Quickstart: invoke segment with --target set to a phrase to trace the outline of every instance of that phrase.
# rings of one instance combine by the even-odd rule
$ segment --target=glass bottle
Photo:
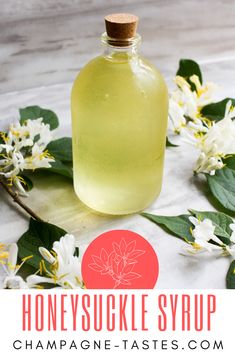
[[[166,136],[168,109],[168,95],[166,85],[162,76],[155,67],[138,53],[141,37],[135,32],[138,18],[134,15],[124,14],[106,15],[106,30],[101,39],[104,50],[103,55],[97,57],[90,61],[80,72],[73,85],[71,100],[73,141],[74,185],[76,194],[84,204],[97,211],[108,214],[118,215],[138,212],[150,205],[159,194],[161,190]]]

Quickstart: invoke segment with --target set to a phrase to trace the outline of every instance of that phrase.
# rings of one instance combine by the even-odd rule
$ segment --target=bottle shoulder
[[[82,73],[83,71],[92,70],[99,70],[102,65],[103,68],[116,70],[117,66],[120,69],[127,68],[131,69],[136,68],[134,67],[139,68],[151,70],[156,72],[157,74],[161,75],[161,73],[157,67],[148,59],[141,55],[136,56],[132,57],[122,56],[107,57],[103,55],[100,55],[93,58],[86,63],[82,68],[79,73]]]
[[[153,63],[148,59],[143,56],[140,56],[140,65],[145,68],[146,71],[149,72],[153,73],[158,80],[162,81],[162,83],[166,85],[165,79],[164,78],[161,72],[155,64]]]
[[[161,86],[162,90],[167,90],[164,78],[156,66],[143,56],[129,57],[130,58],[111,57],[111,58],[101,55],[92,59],[81,69],[74,82],[74,86],[92,86],[95,80],[96,84],[96,87],[113,84],[111,83],[115,81],[123,85],[127,84],[131,88],[131,82],[136,86],[139,82],[139,87],[148,86]]]

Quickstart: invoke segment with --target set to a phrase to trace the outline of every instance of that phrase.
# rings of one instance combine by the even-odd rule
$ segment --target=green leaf
[[[226,98],[222,100],[221,101],[204,106],[201,110],[201,114],[205,117],[212,121],[218,121],[222,119],[223,119],[225,113],[226,107],[227,102],[230,100],[232,101],[232,105],[235,106],[235,99],[231,98]]]
[[[43,122],[46,124],[49,124],[51,130],[52,130],[56,129],[59,125],[58,117],[57,116],[53,111],[42,108],[38,106],[30,106],[23,108],[19,109],[20,115],[20,123],[22,124],[27,120],[29,119],[34,120],[39,118],[43,118]]]
[[[25,279],[30,275],[34,274],[36,269],[36,268],[28,264],[28,259],[24,264],[19,270],[17,273],[17,275],[18,275]],[[19,258],[18,262],[19,264],[21,260]]]
[[[50,163],[51,167],[49,168],[39,168],[35,171],[40,171],[45,173],[49,173],[58,174],[68,178],[72,180],[73,178],[73,170],[71,166],[62,162],[59,160],[53,160],[55,161]]]
[[[31,179],[27,176],[23,174],[21,174],[19,175],[23,178],[24,182],[23,184],[22,182],[22,185],[26,191],[28,191],[32,190],[33,186],[33,183]]]
[[[215,233],[219,238],[223,238],[221,240],[228,245],[230,244],[230,239],[232,231],[229,226],[229,225],[233,223],[233,219],[227,215],[221,212],[211,212],[203,211],[205,212],[193,210],[188,210],[192,213],[191,214],[195,216],[199,219],[204,220],[205,218],[210,219],[215,227]]]
[[[58,160],[66,162],[72,162],[72,139],[68,137],[64,137],[50,142],[47,146],[46,148],[50,154]]]
[[[4,144],[4,140],[2,136],[4,135],[4,133],[0,131],[0,144]]]
[[[51,162],[51,167],[49,168],[40,168],[41,171],[45,171],[46,172],[58,174],[66,177],[70,179],[73,179],[73,172],[72,167],[64,163],[59,160],[55,160],[54,162]]]
[[[161,226],[165,229],[166,228],[172,234],[184,240],[190,241],[194,241],[194,238],[192,237],[191,230],[190,230],[193,226],[189,219],[189,215],[169,216],[162,216],[154,215],[147,213],[142,213],[141,215],[155,223]]]
[[[226,209],[231,211],[235,211],[235,169],[230,168],[234,166],[234,160],[229,162],[228,162],[227,166],[221,169],[216,171],[215,175],[212,176],[208,174],[206,177],[207,177],[207,181],[210,189],[214,197],[218,200],[220,204],[226,208]]]
[[[190,85],[192,89],[192,90],[196,90],[195,84],[190,81],[189,78],[194,74],[198,76],[201,83],[203,82],[202,78],[202,74],[199,66],[196,62],[190,59],[181,59],[179,63],[179,68],[177,72],[177,75],[184,77]]]
[[[27,261],[27,264],[37,269],[39,268],[39,264],[42,258],[38,250],[41,246],[51,250],[54,242],[59,240],[63,236],[68,232],[52,224],[44,222],[37,221],[33,219],[30,219],[29,229],[24,233],[18,241],[19,253],[19,257],[22,259],[28,256],[33,255],[33,257]]]
[[[235,289],[235,259],[231,264],[227,273],[226,280],[226,285],[227,289]]]
[[[76,247],[75,249],[74,256],[79,257],[79,247]]]
[[[174,145],[176,144],[171,143],[168,137],[166,137],[166,147],[178,147],[178,145]]]
[[[229,158],[225,158],[223,161],[227,168],[234,170],[235,170],[235,155]]]

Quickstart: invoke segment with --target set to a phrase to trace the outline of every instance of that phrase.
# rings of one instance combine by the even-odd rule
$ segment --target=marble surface
[[[105,13],[119,10],[137,13],[141,18],[140,32],[144,35],[143,51],[163,72],[170,87],[172,77],[175,71],[180,57],[190,57],[196,59],[201,63],[205,78],[219,84],[220,90],[217,97],[235,96],[234,78],[235,74],[235,30],[234,23],[235,1],[229,1],[143,1],[58,1],[48,0],[44,2],[0,1],[2,16],[0,22],[0,60],[1,64],[0,79],[0,129],[6,128],[11,120],[17,119],[18,114],[17,109],[27,105],[37,104],[54,110],[60,118],[60,127],[55,133],[55,137],[71,135],[70,116],[70,93],[72,80],[81,66],[98,51],[97,38],[102,31],[102,17]],[[225,288],[225,277],[229,264],[229,258],[216,258],[212,255],[198,258],[182,257],[181,253],[183,242],[166,233],[159,227],[138,215],[115,217],[99,215],[87,209],[75,196],[71,183],[61,177],[50,176],[46,178],[41,176],[34,179],[35,187],[26,201],[41,217],[64,228],[75,235],[79,244],[88,243],[103,231],[122,228],[137,231],[150,241],[159,256],[160,270],[157,288]],[[195,150],[181,148],[167,149],[165,167],[163,189],[159,199],[146,211],[164,215],[174,215],[185,213],[189,207],[200,210],[214,210],[213,204],[207,199],[204,180],[193,177],[192,171],[196,156]],[[29,218],[1,192],[0,197],[0,241],[7,242],[16,241],[27,228]]]
[[[225,59],[234,59],[235,33],[234,15],[235,11],[235,0],[206,0],[202,1],[192,0],[117,0],[67,0],[32,0],[28,1],[20,0],[0,0],[0,92],[16,90],[71,81],[77,72],[87,60],[97,54],[100,50],[99,36],[104,30],[103,18],[107,13],[118,12],[133,12],[140,16],[139,31],[143,38],[142,52],[156,64],[165,75],[171,76],[175,71],[179,57],[189,57],[206,62],[213,60],[221,62]]]

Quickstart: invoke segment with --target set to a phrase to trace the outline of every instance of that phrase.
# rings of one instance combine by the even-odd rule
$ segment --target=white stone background
[[[107,13],[118,12],[129,12],[137,14],[140,18],[139,33],[143,36],[142,53],[158,66],[170,86],[180,58],[193,58],[201,64],[205,79],[218,83],[220,87],[218,97],[235,96],[235,0],[206,0],[202,1],[170,0],[141,1],[131,0],[121,1],[43,0],[0,0],[0,128],[7,127],[10,120],[17,118],[19,107],[36,104],[52,109],[58,114],[61,124],[56,136],[71,135],[70,118],[70,93],[72,82],[80,68],[91,58],[100,52],[99,36],[104,31],[103,18]],[[51,176],[46,178],[41,177],[34,180],[35,187],[26,201],[41,217],[64,228],[75,235],[80,244],[88,243],[103,231],[123,228],[139,232],[150,241],[158,254],[160,265],[160,272],[157,288],[225,288],[225,276],[231,259],[211,256],[198,259],[187,258],[180,255],[183,242],[168,234],[152,223],[138,215],[119,217],[99,215],[87,209],[75,196],[71,184],[63,178]],[[164,215],[174,215],[185,213],[189,207],[200,210],[215,210],[215,205],[209,194],[204,181],[193,177],[192,171],[196,156],[195,150],[180,148],[168,149],[166,153],[165,172],[162,194],[147,211]],[[28,227],[28,217],[10,201],[6,195],[0,192],[0,241],[7,242],[16,241]]]

